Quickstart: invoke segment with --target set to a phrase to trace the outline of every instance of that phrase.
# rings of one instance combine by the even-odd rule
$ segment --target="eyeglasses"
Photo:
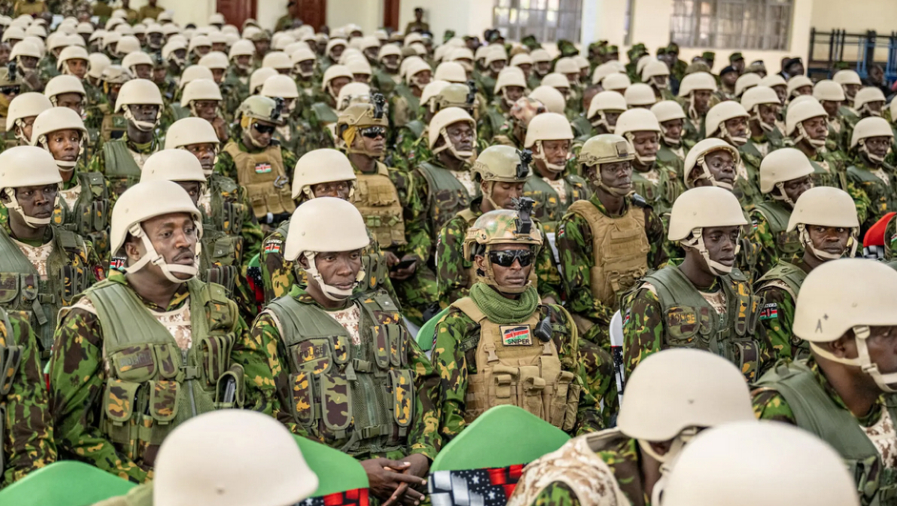
[[[1,87],[0,88],[0,92],[4,95],[18,94],[20,90],[20,86],[3,86]]]
[[[272,134],[275,130],[277,128],[273,125],[263,125],[256,122],[252,125],[255,130],[261,134]]]
[[[367,138],[374,139],[378,137],[385,137],[386,129],[383,127],[369,127],[361,130],[361,135]]]
[[[534,253],[528,249],[523,250],[511,250],[491,251],[489,254],[490,261],[494,264],[504,267],[511,267],[516,259],[522,267],[530,266],[534,258]]]

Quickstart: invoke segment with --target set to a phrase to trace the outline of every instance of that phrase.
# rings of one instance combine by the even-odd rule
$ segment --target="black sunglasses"
[[[4,87],[0,87],[0,92],[4,95],[18,94],[20,91],[20,87],[18,86],[2,86]]]
[[[515,260],[519,261],[520,266],[523,267],[529,266],[533,261],[534,257],[534,253],[528,249],[522,250],[511,250],[491,251],[489,254],[490,261],[502,267],[511,267]]]
[[[257,123],[253,123],[253,128],[257,131],[262,134],[266,134],[273,133],[276,128],[274,125],[264,125]]]
[[[378,137],[385,137],[386,129],[383,127],[369,127],[361,130],[361,135],[367,138],[374,139]]]

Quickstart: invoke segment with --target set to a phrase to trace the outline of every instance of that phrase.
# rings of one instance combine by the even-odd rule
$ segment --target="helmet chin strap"
[[[546,168],[547,169],[552,172],[557,173],[564,171],[566,167],[566,164],[556,164],[550,163],[544,153],[544,148],[541,140],[537,140],[536,144],[538,147],[538,153],[534,153],[533,156],[534,159],[542,161]],[[571,159],[570,158],[570,154],[568,151],[567,160]]]
[[[779,190],[779,194],[771,193],[771,197],[775,200],[781,201],[786,203],[793,208],[795,204],[785,191],[784,187],[784,183],[780,182],[775,183],[775,187]]]
[[[670,85],[668,80],[663,83],[658,83],[656,77],[652,77],[651,80],[651,85],[655,87],[656,89],[661,90],[669,89]]]
[[[188,266],[184,265],[168,264],[162,255],[157,252],[140,224],[138,223],[131,226],[128,231],[132,235],[140,239],[146,251],[142,257],[134,264],[125,268],[125,272],[132,274],[140,270],[150,263],[159,266],[164,276],[173,283],[180,284],[185,283],[197,275],[199,268],[199,261],[201,250],[201,242],[197,240],[195,256],[193,264]],[[187,274],[189,277],[185,279],[178,278],[175,274]],[[201,224],[196,223],[201,239]]]
[[[850,366],[858,367],[865,373],[872,377],[876,384],[882,391],[890,393],[897,392],[897,373],[893,373],[883,374],[872,360],[868,350],[867,340],[871,335],[871,330],[869,326],[863,325],[852,327],[855,337],[858,357],[854,359],[844,358],[838,357],[820,346],[816,343],[810,342],[811,349],[818,355],[828,360],[838,363]]]
[[[668,129],[664,127],[662,123],[660,125],[663,140],[672,147],[679,147],[681,143],[681,138],[673,138],[668,136]]]
[[[15,138],[25,145],[30,145],[30,140],[25,137],[24,131],[25,125],[24,120],[20,118],[15,120],[14,127],[14,132]]]
[[[680,454],[685,447],[698,433],[699,429],[695,427],[691,427],[685,429],[671,441],[670,448],[666,454],[662,455],[655,451],[651,446],[650,442],[640,439],[636,439],[641,451],[648,455],[660,464],[660,470],[661,476],[654,486],[652,494],[652,504],[661,504],[661,496],[667,484],[668,478]]]
[[[129,121],[134,124],[137,129],[144,132],[149,132],[154,130],[158,123],[161,112],[161,106],[159,109],[153,122],[142,121],[136,119],[130,109],[130,105],[123,105],[124,113],[124,117]]]
[[[305,251],[303,254],[307,260],[309,267],[304,269],[319,285],[324,296],[333,301],[343,301],[349,298],[354,293],[354,288],[358,286],[365,277],[365,272],[363,266],[359,271],[353,285],[353,289],[345,290],[334,287],[325,283],[320,273],[316,267],[315,260],[316,252]]]
[[[795,145],[799,143],[803,139],[807,140],[811,145],[813,147],[817,149],[823,148],[825,145],[825,139],[814,139],[809,136],[806,131],[802,123],[798,123],[797,126],[798,136],[794,140]]]
[[[881,156],[871,153],[865,143],[865,139],[859,139],[859,151],[863,153],[868,159],[870,161],[876,164],[881,164],[884,162],[885,156]]]
[[[84,144],[83,139],[79,145],[79,151],[78,156],[75,161],[55,160],[57,166],[60,172],[67,173],[73,171],[84,152]],[[46,150],[50,152],[46,135],[41,135],[38,139],[38,143]]]
[[[597,164],[594,168],[594,177],[589,179],[592,184],[601,189],[615,196],[624,197],[634,192],[632,186],[627,190],[610,187],[604,183],[600,173],[600,164]]]
[[[872,117],[881,117],[882,115],[881,111],[875,111],[868,107],[868,104],[864,104],[862,108],[858,111],[862,114],[863,112],[867,113]]]
[[[694,182],[702,179],[706,179],[710,181],[712,185],[718,187],[732,191],[734,189],[734,185],[718,181],[715,179],[706,164],[706,161],[703,155],[697,159],[697,164],[702,168],[702,174],[696,178],[695,178]]]
[[[720,138],[727,141],[731,144],[736,147],[740,147],[746,144],[748,140],[748,137],[737,136],[733,136],[724,125],[720,125]]]
[[[848,242],[849,254],[847,248],[840,254],[833,254],[817,249],[814,245],[804,224],[798,224],[797,227],[799,234],[799,239],[803,247],[808,250],[816,257],[822,260],[837,260],[843,258],[847,252],[849,258],[854,258],[858,245],[858,229],[852,229]]]
[[[8,209],[12,209],[20,215],[27,226],[35,229],[50,224],[53,216],[46,218],[37,218],[26,215],[16,198],[15,191],[13,188],[4,188],[4,193],[10,201],[6,206]],[[59,196],[58,193],[54,203],[54,208],[58,206],[59,200]]]
[[[254,136],[251,129],[249,129],[246,131],[251,143],[254,146],[258,148],[266,148],[267,146],[259,142]]]
[[[457,150],[448,135],[445,128],[440,131],[440,135],[445,142],[444,142],[443,146],[437,147],[432,150],[434,156],[442,151],[447,150],[456,158],[467,163],[473,155],[473,151],[461,151]]]
[[[613,134],[615,130],[615,125],[610,125],[605,115],[605,111],[598,111],[597,117],[599,118],[591,122],[594,127],[602,126],[609,132],[607,133]]]
[[[691,237],[681,242],[683,245],[689,247],[696,249],[704,259],[711,273],[717,276],[722,276],[728,274],[733,270],[733,266],[728,266],[715,261],[710,258],[709,253],[703,240],[703,228],[697,228],[692,230]],[[736,245],[735,254],[737,255],[740,250],[740,244]]]
[[[656,155],[652,156],[642,156],[635,148],[634,153],[635,158],[641,166],[650,167],[655,163],[656,159]],[[634,134],[631,132],[626,132],[625,137],[630,143],[634,145]]]
[[[763,131],[768,133],[773,131],[777,127],[774,123],[772,124],[764,122],[759,112],[758,108],[755,108],[750,117],[751,120],[757,121]]]

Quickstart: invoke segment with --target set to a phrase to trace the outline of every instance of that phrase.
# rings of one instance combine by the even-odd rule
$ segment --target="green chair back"
[[[430,472],[491,468],[501,468],[519,464],[527,464],[546,454],[558,449],[571,438],[564,432],[545,421],[516,406],[495,406],[480,416],[440,451],[430,468]]]
[[[305,460],[318,477],[320,483],[314,496],[322,496],[357,489],[365,489],[369,488],[369,482],[366,474],[360,463],[354,458],[342,452],[300,436],[294,436]]]
[[[89,506],[95,503],[112,497],[126,494],[135,484],[87,464],[74,461],[60,461],[37,470],[22,479],[0,491],[0,505],[21,506]]]
[[[435,329],[437,324],[449,311],[450,307],[447,307],[431,318],[420,328],[416,337],[416,340],[421,349],[426,352],[430,351],[433,345],[433,338],[435,334]]]
[[[249,261],[247,265],[247,267],[253,267],[260,268],[260,254],[255,254]]]

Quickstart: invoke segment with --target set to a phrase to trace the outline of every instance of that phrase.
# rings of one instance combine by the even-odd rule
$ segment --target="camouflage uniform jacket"
[[[443,226],[438,235],[436,249],[436,267],[440,307],[444,308],[461,298],[467,296],[470,288],[477,279],[470,279],[473,262],[463,257],[463,244],[469,228],[483,212],[481,208],[482,197],[477,197],[472,201],[469,209],[457,214]],[[556,300],[560,300],[561,280],[546,239],[538,254],[535,265],[537,280],[537,288],[542,298],[552,297]],[[540,223],[543,239],[548,234]]]
[[[217,160],[213,171],[240,183],[237,179],[237,167],[231,155],[223,150],[219,152]],[[298,160],[294,153],[282,147],[281,148],[281,153],[284,165],[284,169],[288,178],[292,179],[292,175]],[[251,153],[260,153],[266,149],[255,148],[249,149],[243,142],[242,138],[238,137],[233,140],[241,151]],[[276,140],[272,140],[273,145],[279,145]]]
[[[236,112],[240,105],[249,95],[248,83],[249,75],[243,76],[238,75],[234,67],[230,67],[227,71],[224,79],[220,86],[223,99],[222,107],[228,119],[233,120]]]
[[[596,324],[591,329],[583,338],[595,342],[604,342],[606,336],[598,333],[605,332],[615,311],[594,298],[590,289],[590,270],[595,264],[595,255],[601,253],[593,251],[592,231],[587,221],[579,214],[569,213],[560,222],[557,235],[557,245],[560,258],[561,274],[566,291],[566,302],[570,311]],[[645,215],[645,230],[651,250],[647,253],[647,263],[649,268],[657,269],[668,261],[666,254],[662,246],[665,236],[662,222],[649,206],[642,204]],[[589,200],[602,214],[609,215],[596,193]],[[629,206],[638,205],[632,197],[627,197],[621,215],[628,211]]]
[[[506,119],[492,138],[491,145],[505,145],[514,147],[515,149],[522,150],[524,149],[524,140],[517,137],[514,131],[514,127],[516,120],[512,119]],[[484,139],[488,139],[484,134]]]
[[[793,335],[792,329],[796,304],[796,298],[799,292],[794,290],[774,272],[770,272],[771,276],[760,279],[755,282],[755,293],[762,298],[764,304],[759,317],[759,322],[765,329],[773,351],[777,360],[787,360],[791,361],[809,357],[809,343]],[[776,265],[801,270],[804,276],[810,272],[811,268],[801,258],[792,262],[781,261]]]
[[[153,135],[153,139],[149,143],[139,144],[133,142],[128,138],[127,131],[119,140],[126,144],[127,148],[131,151],[147,157],[157,151],[162,150],[162,143],[156,134]],[[94,156],[88,164],[87,172],[97,172],[106,175],[107,167],[107,162],[105,154],[105,150],[98,147],[95,151]],[[117,196],[125,190],[121,188],[116,188],[116,185],[111,184],[113,191],[110,193],[111,205],[117,200]]]
[[[252,341],[260,345],[252,353],[267,363],[267,377],[274,380],[261,387],[267,391],[272,391],[272,414],[294,433],[327,444],[335,445],[335,441],[326,441],[315,426],[302,427],[289,411],[293,398],[290,361],[281,335],[280,324],[270,311],[263,311],[254,323],[250,333]],[[407,366],[414,372],[415,404],[412,409],[413,417],[407,441],[411,454],[423,454],[432,461],[441,447],[438,431],[439,379],[426,356],[413,339],[408,339]],[[298,303],[312,306],[326,312],[304,289],[294,285],[288,296],[294,298]],[[403,456],[398,452],[390,452],[390,455],[357,455],[358,459],[383,457],[399,459]],[[363,300],[364,294],[357,294],[352,298]],[[401,323],[397,312],[394,316]],[[368,334],[361,332],[363,339]],[[360,345],[350,345],[356,348]]]
[[[864,192],[871,203],[864,221],[860,216],[861,230],[863,234],[889,211],[897,211],[897,176],[893,167],[883,165],[876,169],[867,164],[859,155],[854,159],[853,163],[847,170],[847,175],[851,182]],[[887,183],[881,178],[887,179]]]
[[[748,212],[751,225],[747,239],[753,245],[756,252],[754,265],[749,266],[753,272],[752,279],[757,279],[781,261],[791,262],[796,254],[800,252],[801,247],[797,231],[786,232],[788,218],[793,210],[783,202],[770,199],[751,208]],[[776,225],[770,225],[769,217],[776,220]],[[774,216],[766,216],[774,213]]]
[[[152,470],[141,466],[127,457],[122,450],[107,439],[100,427],[104,417],[103,394],[108,379],[107,363],[108,357],[104,357],[104,332],[97,315],[85,309],[74,307],[61,317],[55,335],[55,344],[49,370],[51,403],[55,419],[58,445],[63,458],[78,460],[90,464],[124,479],[139,483],[152,479]],[[251,340],[245,323],[240,317],[236,330],[237,339],[229,358],[244,367],[246,395],[245,408],[271,415],[273,396],[273,382],[268,365],[256,354],[261,344]],[[190,300],[187,285],[182,284],[165,309],[135,294],[150,311],[172,311],[182,307]],[[107,280],[129,286],[125,274],[113,271]]]
[[[501,102],[497,100],[490,104],[485,109],[485,113],[479,117],[476,130],[477,136],[484,139],[491,144],[495,144],[512,145],[518,149],[522,148],[522,141],[515,139],[512,133],[513,128],[509,120],[509,113],[503,110]],[[503,135],[505,139],[497,139]]]
[[[41,369],[37,339],[27,320],[18,314],[11,312],[0,327],[0,350],[7,359],[12,354],[18,354],[19,359],[11,378],[4,370],[5,380],[12,382],[6,385],[10,392],[0,397],[0,407],[4,416],[3,423],[4,429],[0,434],[0,455],[5,460],[0,477],[0,488],[24,477],[30,472],[54,462],[57,456],[54,441],[53,426],[43,374]],[[2,314],[5,318],[8,314],[3,310]]]
[[[437,405],[441,406],[440,434],[446,443],[459,434],[467,425],[464,417],[469,376],[477,371],[476,356],[480,333],[480,325],[472,320],[458,308],[452,306],[436,325],[431,361],[441,380],[440,400]],[[592,383],[587,376],[578,341],[575,337],[575,324],[560,306],[549,304],[539,306],[537,310],[541,312],[543,317],[550,313],[553,331],[553,338],[563,370],[573,372],[576,376],[575,380],[582,388],[573,434],[582,434],[603,429],[605,424],[598,409],[598,394],[591,389]]]

